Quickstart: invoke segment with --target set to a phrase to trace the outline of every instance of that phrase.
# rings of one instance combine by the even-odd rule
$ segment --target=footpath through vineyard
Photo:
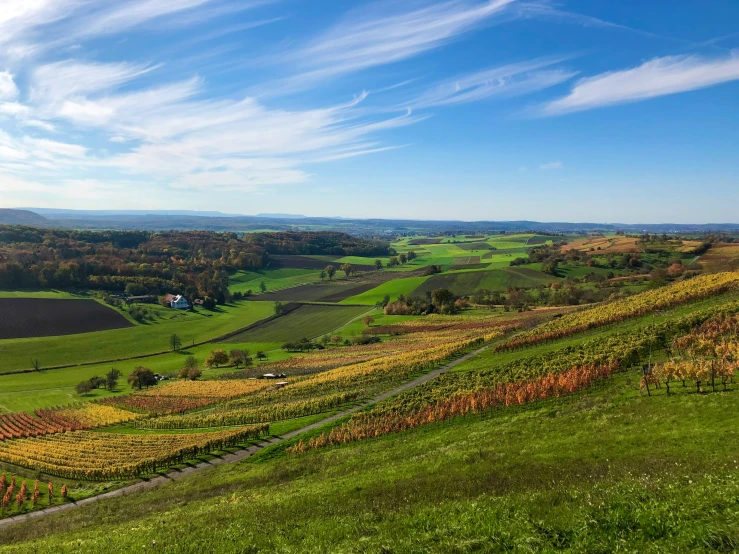
[[[438,377],[458,365],[479,354],[492,346],[488,344],[447,363],[413,380],[396,387],[360,404],[296,430],[277,437],[272,438],[254,446],[179,470],[174,470],[165,475],[130,485],[105,493],[78,501],[47,508],[20,515],[13,516],[0,520],[0,528],[36,519],[114,497],[124,496],[159,486],[218,465],[240,462],[264,448],[293,438],[301,434],[315,429],[345,417],[361,410],[369,406],[383,401],[404,391],[411,389]]]

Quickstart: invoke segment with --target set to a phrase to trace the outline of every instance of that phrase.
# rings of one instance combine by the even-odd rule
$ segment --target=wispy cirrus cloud
[[[551,162],[542,164],[539,166],[541,170],[554,170],[561,169],[565,166],[564,165],[561,161],[554,161],[556,162]]]
[[[578,72],[564,69],[550,67],[570,58],[553,58],[549,57],[525,62],[521,62],[488,69],[454,77],[431,87],[424,93],[410,103],[412,107],[423,108],[480,101],[493,96],[508,97],[524,95],[555,86],[573,78]]]
[[[516,0],[448,0],[441,2],[429,2],[422,4],[415,2],[404,3],[405,10],[398,10],[397,5],[386,1],[374,3],[368,7],[351,12],[323,33],[293,49],[270,59],[291,66],[296,70],[294,75],[281,81],[281,86],[293,91],[310,85],[319,80],[405,60],[443,45],[466,33],[490,23],[494,16],[503,14]]]
[[[609,72],[579,80],[567,96],[547,103],[538,110],[539,115],[550,116],[636,101],[705,88],[730,81],[739,80],[739,51],[734,51],[727,57],[709,59],[696,56],[670,56],[652,59],[635,68]]]

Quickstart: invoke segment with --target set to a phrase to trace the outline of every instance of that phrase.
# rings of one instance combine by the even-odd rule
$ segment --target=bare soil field
[[[594,237],[589,237],[578,240],[562,246],[562,251],[574,249],[583,252],[588,252],[592,249],[595,251],[602,251],[608,253],[617,253],[638,252],[640,250],[636,244],[639,239],[632,237],[624,237],[620,236],[614,237],[605,237],[598,236]]]
[[[454,271],[456,270],[479,269],[483,269],[488,267],[491,263],[470,263],[468,264],[452,265],[449,269]]]
[[[467,243],[458,243],[456,244],[460,249],[468,251],[479,250],[484,250],[486,251],[491,249],[491,245],[485,242],[469,242]]]
[[[480,256],[466,256],[454,258],[453,262],[455,265],[459,265],[480,264]]]
[[[417,239],[413,239],[408,242],[409,245],[420,245],[437,244],[441,244],[441,239],[431,238],[419,238]]]
[[[82,299],[78,300],[31,298],[1,298],[0,303],[0,339],[9,339],[69,335],[129,327],[134,326],[123,315],[93,300]]]

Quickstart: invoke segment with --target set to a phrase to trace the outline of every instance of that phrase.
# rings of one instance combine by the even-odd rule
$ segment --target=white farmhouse
[[[170,303],[170,307],[174,309],[189,309],[189,303],[185,297],[181,295],[176,295],[171,299]]]

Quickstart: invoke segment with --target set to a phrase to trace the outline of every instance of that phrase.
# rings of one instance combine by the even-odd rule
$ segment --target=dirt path
[[[46,508],[25,514],[10,517],[0,520],[0,528],[36,519],[114,497],[123,496],[154,488],[167,483],[218,465],[240,462],[266,447],[291,439],[298,435],[335,421],[365,408],[370,405],[387,399],[399,393],[413,388],[439,376],[490,347],[488,344],[415,379],[377,396],[363,403],[283,435],[266,440],[254,446],[179,470],[174,470],[165,475],[133,484],[108,492],[72,503]]]

